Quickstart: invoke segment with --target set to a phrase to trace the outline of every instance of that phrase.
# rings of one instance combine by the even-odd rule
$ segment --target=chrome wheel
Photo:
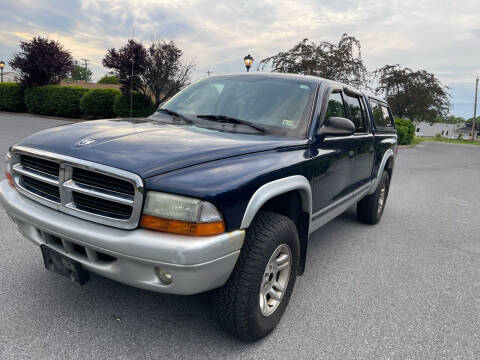
[[[287,288],[291,270],[292,264],[291,265],[292,257],[290,247],[286,244],[282,244],[275,249],[266,267],[262,280],[259,297],[259,302],[260,310],[263,316],[268,316],[274,313],[280,303]]]
[[[381,214],[385,203],[386,193],[386,186],[384,183],[381,189],[378,200],[377,213],[378,218]]]

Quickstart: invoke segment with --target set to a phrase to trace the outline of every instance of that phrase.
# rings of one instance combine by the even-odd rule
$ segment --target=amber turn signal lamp
[[[183,221],[166,219],[144,214],[141,219],[141,226],[145,228],[160,231],[178,234],[198,236],[206,236],[217,235],[225,232],[225,225],[223,221],[199,223],[194,223]]]
[[[11,174],[9,172],[5,171],[5,175],[7,180],[9,184],[12,188],[15,188],[13,178]]]

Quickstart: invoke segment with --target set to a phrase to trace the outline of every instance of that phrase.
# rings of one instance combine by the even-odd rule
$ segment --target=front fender
[[[272,195],[283,193],[280,189],[287,190],[300,189],[302,194],[302,203],[304,198],[307,202],[301,206],[311,214],[310,178],[312,178],[311,169],[307,164],[308,156],[307,146],[269,151],[233,157],[205,163],[189,167],[146,179],[145,186],[147,190],[160,191],[203,199],[210,202],[219,208],[223,214],[226,225],[227,231],[248,227],[256,212]],[[252,199],[254,195],[262,186],[266,186]],[[273,185],[264,185],[273,181]],[[289,181],[281,179],[291,178]]]
[[[298,190],[302,200],[302,210],[306,213],[311,215],[312,211],[312,198],[311,185],[305,177],[301,175],[295,175],[275,180],[267,183],[262,186],[254,193],[249,202],[246,209],[242,220],[241,227],[243,229],[248,228],[256,214],[267,201],[279,195],[287,193],[294,190]]]

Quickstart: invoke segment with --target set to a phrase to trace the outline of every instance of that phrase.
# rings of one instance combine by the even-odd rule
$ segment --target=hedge
[[[80,107],[84,115],[85,116],[91,118],[113,118],[115,115],[113,111],[113,105],[116,97],[122,93],[118,90],[110,89],[94,89],[84,94],[80,100]]]
[[[37,114],[50,115],[54,115],[74,118],[81,117],[82,113],[80,106],[80,100],[83,95],[89,91],[87,88],[68,86],[49,85],[45,86],[28,88],[25,92],[25,105],[30,112]]]
[[[117,78],[119,77],[106,75],[99,79],[97,83],[100,84],[121,84],[119,79]]]
[[[407,120],[409,119],[396,118],[395,120],[395,124],[397,132],[398,138],[398,144],[402,145],[406,145],[411,144],[415,136],[415,127],[411,120]]]
[[[132,110],[132,117],[145,117],[149,116],[155,112],[155,108],[151,99],[139,93],[133,93]],[[118,95],[115,100],[113,107],[114,114],[118,117],[130,117],[130,95],[129,94],[125,95]]]
[[[130,117],[130,95],[122,95],[119,90],[111,89],[94,89],[90,90],[87,88],[71,86],[51,85],[29,88],[24,90],[16,83],[0,83],[0,111],[22,111],[26,108],[30,112],[36,114],[76,118],[82,117],[91,118],[111,118],[115,116],[122,117]],[[133,96],[132,116],[137,117],[146,117],[154,113],[155,109],[151,98],[135,92]]]
[[[24,97],[23,90],[17,83],[11,82],[0,83],[0,111],[11,111],[18,112],[24,110]]]

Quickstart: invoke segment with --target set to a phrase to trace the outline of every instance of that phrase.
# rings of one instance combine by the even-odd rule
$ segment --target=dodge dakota
[[[6,155],[6,179],[0,183],[0,202],[20,233],[39,247],[46,268],[83,285],[93,273],[136,287],[162,293],[189,295],[213,290],[213,299],[219,323],[228,332],[244,340],[255,340],[265,336],[277,326],[288,304],[297,276],[304,273],[310,234],[355,204],[359,221],[374,225],[381,219],[389,192],[397,149],[397,137],[393,116],[386,101],[338,82],[310,76],[256,73],[236,75],[212,76],[192,84],[167,101],[150,117],[87,121],[40,131],[12,146]]]

